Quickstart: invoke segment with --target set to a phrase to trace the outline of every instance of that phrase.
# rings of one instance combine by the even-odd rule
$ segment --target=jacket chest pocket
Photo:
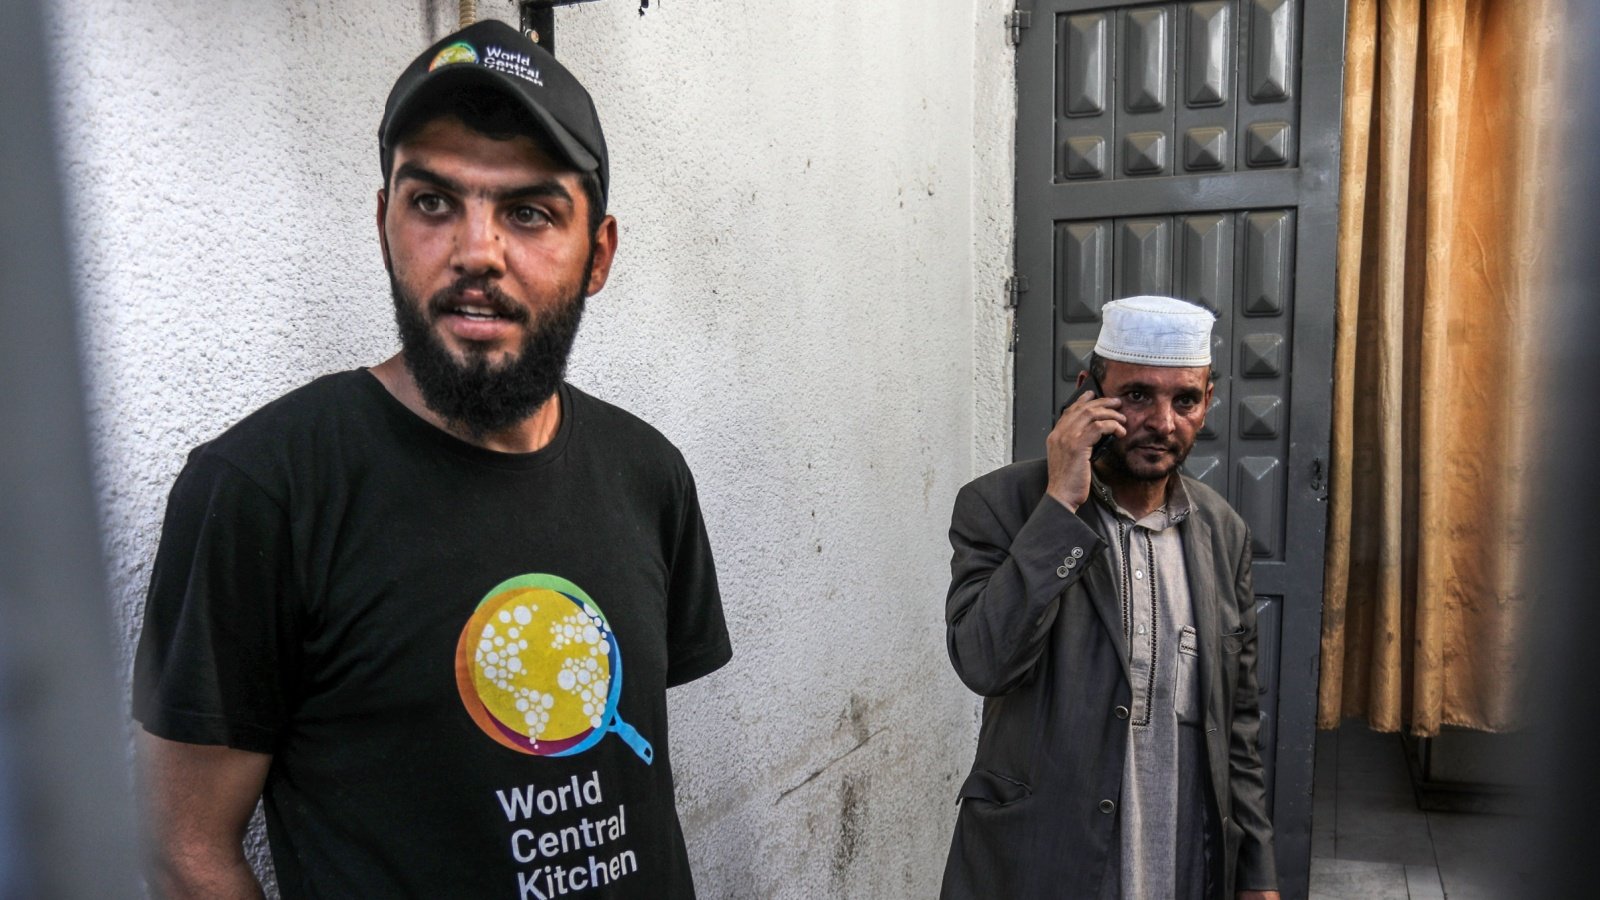
[[[1175,681],[1173,687],[1174,707],[1177,720],[1180,724],[1199,724],[1202,716],[1198,639],[1196,628],[1184,625],[1180,632],[1174,673]]]

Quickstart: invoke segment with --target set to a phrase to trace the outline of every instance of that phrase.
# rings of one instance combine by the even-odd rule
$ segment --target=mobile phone
[[[1096,399],[1103,398],[1105,394],[1103,389],[1091,371],[1084,383],[1057,409],[1057,421],[1069,405],[1076,402],[1086,391],[1094,390]],[[1106,434],[1096,442],[1091,451],[1090,457],[1091,461],[1097,460],[1110,446],[1115,438],[1115,434]]]

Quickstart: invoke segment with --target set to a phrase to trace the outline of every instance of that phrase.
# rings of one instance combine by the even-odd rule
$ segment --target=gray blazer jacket
[[[974,768],[959,790],[960,809],[943,881],[942,898],[957,899],[1099,898],[1103,879],[1118,877],[1120,860],[1110,858],[1119,826],[1114,806],[1122,785],[1129,721],[1116,710],[1130,705],[1131,691],[1119,604],[1105,536],[1098,531],[1099,516],[1078,517],[1044,493],[1047,479],[1044,459],[1010,465],[973,481],[958,493],[951,524],[952,576],[946,611],[948,652],[959,678],[985,700]],[[1256,745],[1259,727],[1255,618],[1247,526],[1219,495],[1195,480],[1184,478],[1193,510],[1180,526],[1198,636],[1213,819],[1225,837],[1222,866],[1212,879],[1219,898],[1232,898],[1236,889],[1273,889],[1277,884],[1262,767]]]

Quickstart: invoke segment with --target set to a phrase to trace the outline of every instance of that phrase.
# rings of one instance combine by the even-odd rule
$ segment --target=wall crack
[[[842,761],[863,747],[879,734],[891,728],[891,726],[884,726],[869,733],[849,749],[835,757],[827,763],[813,771],[802,780],[794,785],[781,791],[775,799],[773,805],[775,806],[790,794],[812,782],[830,768]]]

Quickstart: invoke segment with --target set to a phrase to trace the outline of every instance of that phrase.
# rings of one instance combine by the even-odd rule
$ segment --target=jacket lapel
[[[1180,526],[1187,579],[1200,646],[1199,663],[1205,703],[1205,726],[1209,731],[1218,727],[1222,686],[1217,677],[1217,665],[1222,653],[1216,604],[1219,595],[1211,549],[1212,536],[1210,527],[1195,509]]]
[[[1131,685],[1130,656],[1127,637],[1123,629],[1121,603],[1114,571],[1113,555],[1110,548],[1116,537],[1108,533],[1105,519],[1097,505],[1097,501],[1091,498],[1086,504],[1087,521],[1100,535],[1106,546],[1099,552],[1083,577],[1088,594],[1115,648],[1125,678]]]

